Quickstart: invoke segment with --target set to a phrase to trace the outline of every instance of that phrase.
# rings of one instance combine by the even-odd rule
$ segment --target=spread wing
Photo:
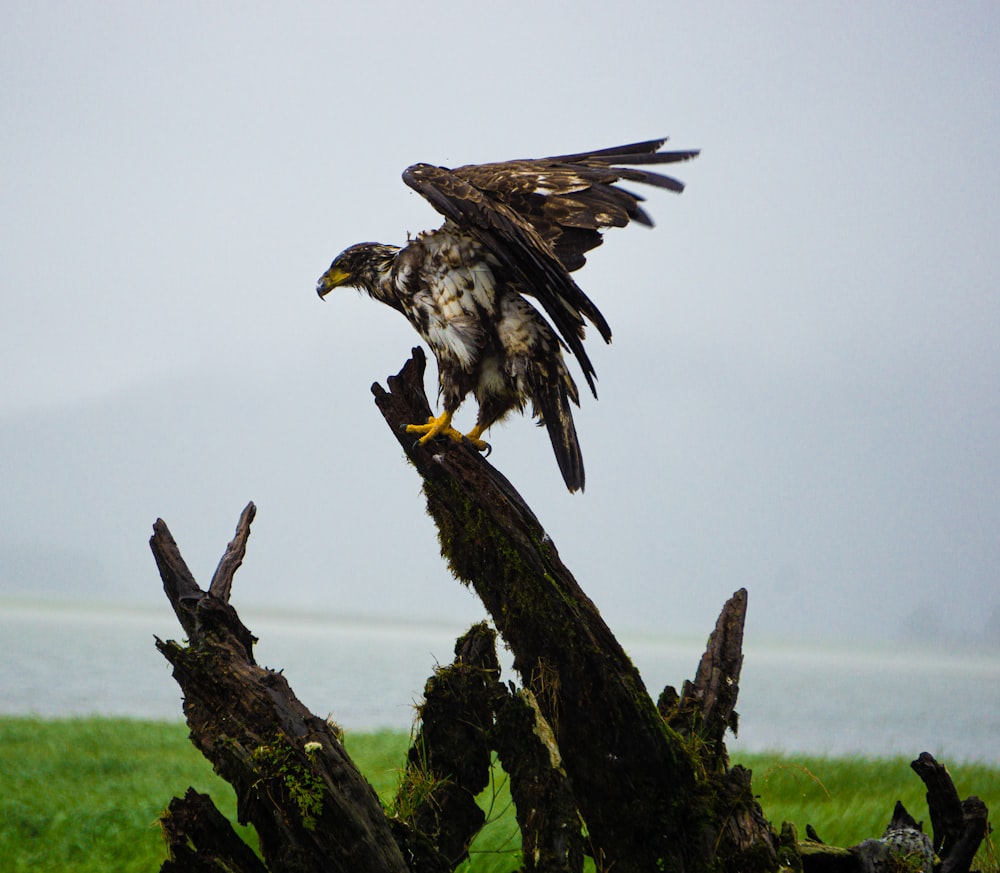
[[[459,228],[477,237],[516,278],[525,292],[535,296],[576,358],[595,397],[594,370],[582,344],[585,320],[591,321],[606,342],[612,334],[604,317],[569,274],[584,265],[586,252],[601,244],[601,231],[608,227],[623,227],[631,220],[648,226],[653,223],[640,204],[643,198],[614,184],[622,180],[646,184],[680,192],[684,185],[672,177],[638,167],[682,161],[695,157],[699,151],[659,151],[666,140],[655,140],[607,149],[553,157],[464,166],[454,170],[417,163],[402,174],[405,182],[424,196],[436,209]]]

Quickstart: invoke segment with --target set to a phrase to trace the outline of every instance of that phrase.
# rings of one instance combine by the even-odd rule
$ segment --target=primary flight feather
[[[680,193],[684,186],[677,179],[639,167],[683,161],[696,157],[698,150],[661,151],[664,139],[569,155],[448,168],[416,163],[403,173],[403,181],[423,195],[446,220],[438,230],[421,232],[404,247],[372,243],[358,243],[340,253],[320,279],[316,290],[321,298],[338,286],[354,286],[405,315],[431,349],[437,361],[442,414],[407,427],[423,443],[442,435],[460,441],[464,436],[451,426],[452,416],[470,392],[480,407],[475,427],[465,436],[479,451],[489,449],[481,435],[493,424],[531,400],[533,414],[546,426],[561,473],[570,491],[582,490],[586,481],[570,403],[579,405],[579,393],[564,361],[563,346],[574,355],[595,398],[594,369],[583,345],[585,322],[590,322],[608,343],[612,332],[599,310],[570,275],[584,265],[586,253],[601,244],[604,228],[626,226],[631,220],[651,227],[652,221],[640,205],[642,197],[616,185],[620,181],[643,183]],[[526,298],[537,300],[551,324]]]

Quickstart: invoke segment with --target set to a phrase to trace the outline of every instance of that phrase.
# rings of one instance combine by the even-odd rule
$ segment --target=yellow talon
[[[417,442],[422,446],[438,436],[445,436],[456,442],[460,443],[464,440],[468,440],[476,450],[489,454],[491,450],[491,445],[480,437],[484,429],[477,425],[464,436],[451,426],[452,414],[446,411],[437,417],[429,417],[426,424],[412,424],[405,427],[405,432],[421,435]]]
[[[491,449],[491,445],[480,437],[483,432],[483,428],[478,425],[477,425],[464,436],[478,451],[489,453]]]
[[[423,445],[438,436],[446,436],[457,442],[461,442],[463,438],[461,433],[451,427],[452,413],[446,411],[437,417],[430,417],[426,424],[419,425],[415,424],[407,425],[405,429],[407,433],[421,434],[418,443]]]

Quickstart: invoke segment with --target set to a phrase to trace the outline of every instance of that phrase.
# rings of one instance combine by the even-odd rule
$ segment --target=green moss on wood
[[[261,783],[265,785],[276,781],[283,785],[289,797],[295,804],[301,817],[303,826],[309,830],[315,830],[317,819],[322,812],[325,787],[323,781],[301,761],[299,753],[292,747],[284,736],[276,733],[270,741],[255,748],[251,754],[251,761]]]

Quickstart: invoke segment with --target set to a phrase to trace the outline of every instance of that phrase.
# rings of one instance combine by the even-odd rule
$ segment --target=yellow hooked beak
[[[331,266],[329,270],[319,279],[317,286],[317,294],[322,299],[331,291],[335,288],[346,284],[351,278],[351,274],[336,266]]]

